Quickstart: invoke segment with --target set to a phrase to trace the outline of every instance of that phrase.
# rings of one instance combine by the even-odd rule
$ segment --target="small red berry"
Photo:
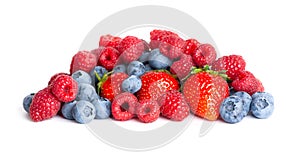
[[[117,61],[119,57],[119,52],[115,49],[111,47],[105,47],[107,48],[103,49],[99,57],[99,61],[98,62],[100,66],[102,66],[109,71],[111,71],[114,67],[117,62]]]
[[[128,92],[124,92],[116,96],[112,103],[111,108],[112,114],[114,118],[115,119],[121,121],[125,121],[130,119],[134,117],[136,107],[138,104],[138,99],[132,94]]]
[[[137,118],[138,116],[139,120],[145,123],[148,123],[153,122],[159,118],[160,112],[160,107],[156,101],[146,100],[142,100],[144,101],[140,101],[138,106],[137,109],[136,114],[137,112]]]
[[[96,56],[90,52],[88,51],[80,51],[74,55],[72,59],[72,61],[70,67],[70,72],[71,74],[77,71],[78,70],[82,70],[88,73],[94,68],[97,64]]]
[[[78,92],[78,85],[76,81],[70,76],[66,75],[60,75],[54,80],[50,86],[50,89],[53,94],[59,101],[64,102],[70,102],[74,100],[75,100],[76,97]]]
[[[217,54],[215,49],[212,45],[208,44],[201,44],[192,54],[194,63],[199,67],[202,67],[206,65],[210,65],[215,61]]]
[[[185,77],[190,73],[191,69],[194,65],[193,61],[191,56],[186,54],[182,54],[181,59],[177,61],[172,64],[171,69],[171,73],[176,74],[179,79],[183,79]]]
[[[184,53],[188,55],[192,55],[197,48],[201,45],[196,39],[189,39],[184,42],[186,42],[185,45],[184,49]]]

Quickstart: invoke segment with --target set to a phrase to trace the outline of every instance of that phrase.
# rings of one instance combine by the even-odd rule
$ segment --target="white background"
[[[0,113],[1,123],[0,137],[1,143],[0,152],[121,152],[125,151],[114,148],[100,141],[82,125],[67,121],[58,117],[39,123],[31,122],[22,107],[22,100],[24,96],[45,87],[51,75],[57,72],[68,72],[69,65],[71,58],[77,51],[82,41],[89,31],[99,22],[110,15],[125,8],[147,4],[154,4],[173,7],[187,13],[195,18],[206,28],[213,38],[222,54],[241,54],[247,60],[247,69],[254,73],[264,84],[266,90],[275,96],[275,112],[269,119],[261,120],[248,117],[238,124],[227,124],[219,121],[208,134],[203,137],[198,137],[201,119],[194,120],[184,133],[168,145],[149,152],[161,152],[172,151],[185,152],[189,150],[200,152],[271,152],[275,151],[282,152],[299,152],[298,140],[300,136],[298,120],[299,114],[299,62],[298,52],[300,51],[299,42],[300,34],[299,5],[294,1],[258,1],[254,0],[245,2],[228,0],[224,1],[200,1],[194,2],[186,0],[182,1],[166,0],[141,0],[81,1],[18,1],[12,0],[6,2],[0,1],[0,57],[1,75],[0,84],[1,94]]]

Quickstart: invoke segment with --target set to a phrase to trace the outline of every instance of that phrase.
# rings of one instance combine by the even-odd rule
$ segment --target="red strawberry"
[[[119,52],[115,49],[111,47],[105,47],[107,48],[103,49],[99,57],[98,63],[99,65],[104,67],[105,68],[109,71],[111,71],[114,67],[117,62],[117,61],[119,57]]]
[[[176,74],[179,79],[182,79],[188,75],[191,70],[191,69],[194,65],[192,58],[190,55],[182,54],[181,59],[177,61],[172,64],[171,69],[171,73]]]
[[[219,114],[219,107],[221,103],[225,98],[229,96],[229,88],[227,82],[221,77],[217,75],[213,75],[208,73],[209,72],[200,72],[188,78],[184,84],[183,89],[183,93],[189,105],[191,110],[195,115],[199,116],[208,120],[215,120],[218,118]]]
[[[116,96],[114,100],[112,102],[111,109],[113,117],[117,120],[122,121],[128,120],[134,117],[136,107],[138,104],[138,99],[132,94],[128,92],[127,92],[120,94]]]
[[[72,61],[70,67],[70,73],[76,72],[78,70],[82,70],[88,73],[94,68],[97,64],[96,56],[90,52],[86,51],[79,51],[78,53],[73,56]]]
[[[151,71],[146,73],[140,77],[142,82],[142,86],[140,90],[136,94],[139,100],[143,100],[147,99],[156,101],[159,97],[167,91],[170,90],[177,90],[179,89],[179,85],[178,81],[169,74],[165,72],[159,72]]]
[[[185,54],[192,55],[193,52],[194,54],[194,52],[200,45],[200,43],[195,39],[189,39],[185,41],[185,45],[184,50],[183,50]]]
[[[122,93],[121,85],[124,79],[125,80],[128,76],[128,75],[124,73],[114,73],[108,77],[106,81],[104,81],[100,88],[101,88],[101,97],[107,98],[108,100],[113,101],[113,100],[118,94]]]
[[[148,123],[153,122],[159,118],[160,112],[160,107],[157,102],[158,101],[144,100],[143,101],[139,101],[139,105],[138,105],[136,113],[137,113],[137,118],[138,116],[139,120],[145,123]]]
[[[63,75],[69,75],[69,74],[62,72],[61,73],[57,73],[51,77],[48,83],[48,85],[52,84],[52,83],[58,76]]]
[[[150,32],[150,42],[149,44],[151,49],[153,49],[158,48],[160,43],[161,43],[163,37],[173,35],[178,37],[178,35],[170,31],[162,30],[154,30]]]
[[[61,104],[52,93],[51,94],[48,88],[44,88],[46,89],[41,90],[33,96],[32,103],[31,103],[29,111],[30,118],[35,122],[42,121],[51,118],[56,115],[60,108]]]
[[[158,101],[161,106],[161,108],[160,108],[162,116],[175,121],[180,121],[186,118],[189,114],[190,110],[188,105],[184,97],[179,91],[175,90],[172,90],[168,91],[162,96],[158,99]]]
[[[183,53],[183,48],[185,45],[185,41],[181,38],[177,36],[174,35],[171,35],[163,37],[159,46],[161,53],[168,57],[172,60],[173,60],[180,57]]]
[[[108,34],[106,35],[102,35],[100,38],[99,42],[99,46],[108,47],[112,47],[116,49],[118,49],[119,46],[121,41],[123,40],[119,37],[113,36]]]
[[[244,91],[251,95],[258,91],[263,92],[264,90],[264,88],[262,84],[251,72],[247,71],[240,71],[237,76],[237,77],[231,84],[234,90],[237,91]]]
[[[212,64],[212,70],[218,71],[225,70],[226,70],[226,73],[231,80],[235,80],[239,71],[244,71],[246,66],[246,62],[244,60],[242,56],[236,55],[228,55],[230,56],[225,56],[221,57],[214,62]]]
[[[76,81],[70,76],[66,75],[59,75],[50,85],[50,89],[53,94],[59,101],[64,102],[70,102],[74,100],[75,100],[76,97],[78,92],[78,85]]]
[[[206,65],[210,65],[215,61],[217,54],[213,46],[209,44],[202,44],[192,53],[193,59],[194,63],[195,62],[198,67],[202,67]]]
[[[140,39],[136,37],[132,36],[127,36],[122,40],[120,44],[119,51],[120,51],[122,60],[126,63],[130,63],[130,62],[138,59],[142,54],[144,50],[145,46],[144,42]]]

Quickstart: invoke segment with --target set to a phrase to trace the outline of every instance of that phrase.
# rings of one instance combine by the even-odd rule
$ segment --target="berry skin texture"
[[[104,119],[109,118],[109,117],[111,114],[111,103],[108,99],[101,97],[97,98],[96,100],[92,101],[92,103],[95,107],[96,111],[96,114],[95,119]]]
[[[99,65],[104,67],[106,70],[111,71],[114,67],[116,64],[119,57],[119,52],[115,49],[111,47],[106,47],[101,53],[99,57],[98,63]]]
[[[72,113],[72,110],[76,103],[77,103],[76,99],[75,101],[67,103],[64,103],[61,109],[61,114],[62,112],[63,117],[69,120],[74,120]]]
[[[129,77],[123,81],[121,87],[122,85],[122,90],[125,92],[136,93],[139,89],[140,91],[140,89],[142,85],[141,79],[138,77],[134,75],[133,75]]]
[[[217,54],[215,49],[212,45],[208,44],[202,44],[192,53],[193,59],[193,60],[196,64],[198,67],[202,67],[206,65],[210,65],[216,60]]]
[[[142,81],[142,86],[140,90],[136,94],[139,100],[143,100],[147,99],[156,101],[156,100],[166,92],[169,90],[179,90],[179,85],[178,81],[169,74],[165,72],[159,72],[151,71],[146,73],[140,77]]]
[[[218,118],[219,114],[219,109],[220,105],[225,98],[229,96],[229,88],[227,82],[222,78],[220,76],[212,75],[206,72],[201,72],[194,75],[193,75],[187,79],[183,86],[183,93],[185,97],[187,102],[189,105],[192,112],[197,116],[204,118],[208,120],[215,120]]]
[[[240,71],[244,71],[246,66],[246,62],[244,60],[242,56],[238,55],[228,55],[230,56],[225,56],[221,57],[214,62],[212,64],[212,70],[218,71],[225,70],[226,70],[226,73],[231,80],[235,80],[236,79],[239,72]]]
[[[229,96],[231,97],[227,97],[222,103],[220,107],[220,115],[223,120],[228,123],[237,123],[239,122],[245,117],[243,111],[244,113],[243,106],[243,102],[241,98],[237,96]]]
[[[76,99],[78,101],[82,100],[89,101],[90,101],[90,102],[95,100],[99,97],[98,96],[95,89],[92,85],[83,83],[82,83],[78,85],[78,93]]]
[[[128,120],[134,117],[135,111],[138,104],[138,100],[133,94],[126,92],[125,92],[116,96],[112,103],[111,108],[112,113],[113,117],[115,120],[124,121]]]
[[[31,119],[35,122],[37,122],[52,118],[54,116],[57,114],[60,108],[61,104],[54,95],[50,92],[48,88],[44,88],[46,89],[41,90],[35,94],[32,100],[32,102],[29,109],[29,114]]]
[[[166,56],[170,59],[173,60],[179,58],[183,53],[183,48],[185,45],[185,41],[181,38],[177,36],[171,35],[170,36],[166,36],[162,38],[162,42],[160,44],[159,48],[161,53]]]
[[[82,70],[88,73],[97,65],[97,59],[95,55],[88,51],[80,51],[74,55],[72,59],[72,61],[70,67],[70,75],[78,70]]]
[[[48,83],[48,85],[51,85],[52,83],[58,76],[63,75],[69,75],[69,74],[62,72],[61,73],[57,73],[51,77]]]
[[[188,55],[192,55],[197,48],[199,48],[199,47],[201,44],[195,39],[189,39],[185,41],[185,46],[183,52]]]
[[[158,99],[158,103],[162,106],[160,108],[162,116],[175,121],[181,121],[187,117],[189,115],[190,111],[189,107],[184,97],[179,91],[175,90],[171,90],[167,92],[162,96]]]
[[[97,87],[97,85],[99,81],[97,77],[96,76],[96,72],[101,79],[105,73],[109,73],[108,72],[104,67],[100,66],[96,66],[93,70],[92,69],[90,73],[89,73],[91,77],[92,82],[91,84],[95,87]]]
[[[265,119],[272,115],[272,114],[274,110],[274,100],[273,96],[269,93],[265,92],[256,92],[256,93],[252,95],[252,100],[253,98],[251,105],[251,111],[252,115],[256,117],[257,118],[261,119]]]
[[[179,79],[182,79],[187,76],[190,72],[192,67],[194,66],[192,58],[190,55],[182,54],[181,59],[177,61],[172,64],[171,69],[171,73],[176,74]]]
[[[133,61],[138,59],[142,54],[143,53],[145,48],[144,47],[144,42],[140,39],[136,37],[132,36],[127,36],[121,41],[119,50],[121,54],[121,58],[125,63],[129,63]]]
[[[92,80],[89,74],[84,71],[80,70],[79,70],[75,72],[71,75],[74,80],[78,83],[84,83],[91,84],[92,82]]]
[[[126,66],[123,64],[119,64],[121,65],[116,65],[113,69],[113,73],[120,73],[118,72],[126,73]]]
[[[164,30],[160,30],[156,29],[150,32],[150,40],[151,40],[149,44],[149,45],[151,49],[154,49],[158,48],[163,38],[163,37],[172,36],[172,35],[178,37],[178,35],[170,31]]]
[[[112,47],[116,49],[118,49],[119,46],[122,40],[120,37],[118,37],[107,34],[108,35],[102,35],[100,38],[99,42],[99,46],[108,47]]]
[[[251,106],[252,97],[246,92],[240,91],[235,93],[232,95],[237,96],[242,99],[243,105],[243,115],[244,117],[247,116],[250,110],[250,104]]]
[[[136,111],[138,119],[142,122],[146,123],[150,123],[155,121],[159,118],[160,112],[160,107],[156,101],[146,100],[142,100],[144,101],[139,101],[139,105],[137,107],[137,111]]]
[[[231,84],[234,90],[237,91],[244,91],[251,95],[255,93],[256,92],[262,92],[264,91],[264,87],[263,87],[261,82],[256,78],[255,77],[251,72],[247,71],[240,71],[237,76],[237,77]]]
[[[96,114],[96,110],[93,104],[88,101],[81,100],[77,102],[72,109],[72,115],[76,122],[77,121],[78,123],[85,124],[90,122],[95,118]]]
[[[53,94],[59,101],[64,102],[70,102],[74,100],[75,100],[76,97],[78,92],[78,84],[71,76],[65,75],[60,75],[55,79],[51,85],[50,89]]]
[[[131,61],[127,67],[127,74],[130,75],[134,75],[139,77],[140,76],[145,73],[145,67],[143,63],[138,61],[132,61],[132,63]]]
[[[149,56],[148,59],[149,61],[148,62],[151,68],[156,69],[166,69],[171,66],[172,62],[169,58],[162,54],[161,53],[159,49],[155,49],[151,51]]]
[[[30,106],[32,102],[32,100],[35,94],[33,93],[32,93],[28,95],[23,99],[23,107],[24,109],[28,114]]]

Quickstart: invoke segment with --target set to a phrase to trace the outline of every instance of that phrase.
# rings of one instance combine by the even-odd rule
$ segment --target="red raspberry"
[[[91,50],[91,53],[95,55],[96,59],[96,61],[98,61],[101,53],[102,53],[102,51],[107,47],[105,47],[99,46],[101,47]]]
[[[121,121],[125,121],[130,119],[134,117],[136,107],[138,104],[138,99],[132,94],[128,92],[124,92],[116,96],[112,103],[111,108],[112,114],[114,118],[115,119]]]
[[[55,96],[51,94],[48,88],[44,88],[46,89],[41,90],[33,96],[32,103],[31,103],[29,111],[30,118],[35,122],[42,121],[51,118],[56,115],[60,108],[61,104],[56,98]]]
[[[70,73],[76,72],[78,70],[82,70],[88,73],[97,65],[96,56],[90,52],[86,51],[79,51],[78,53],[73,56],[70,68]]]
[[[185,77],[190,73],[191,69],[194,65],[192,58],[190,55],[182,54],[181,59],[177,61],[172,64],[171,69],[171,73],[176,74],[179,79],[183,79]]]
[[[184,48],[184,53],[190,55],[192,55],[196,49],[200,46],[200,43],[195,39],[189,39],[185,41],[186,44]]]
[[[180,121],[184,119],[189,115],[190,111],[189,107],[184,97],[179,91],[175,90],[171,90],[167,92],[164,95],[159,98],[158,102],[161,106],[161,108],[160,108],[162,116],[175,121]]]
[[[178,37],[178,35],[170,31],[162,30],[154,30],[150,32],[150,40],[151,40],[149,44],[151,49],[159,48],[159,44],[161,43],[163,37],[171,35],[173,35],[177,37]]]
[[[108,35],[103,35],[100,37],[99,44],[99,48],[100,46],[107,47],[112,47],[116,49],[118,49],[119,46],[122,40],[120,37],[118,37],[107,34]]]
[[[214,62],[212,64],[212,70],[213,70],[217,71],[226,70],[226,73],[231,80],[235,80],[237,76],[237,75],[240,71],[244,71],[246,66],[246,62],[244,60],[242,56],[238,55],[228,55],[230,56],[225,56],[221,57]]]
[[[52,84],[52,83],[58,76],[63,75],[69,75],[69,74],[62,72],[61,73],[57,73],[51,77],[48,83],[48,86]]]
[[[193,59],[193,60],[197,66],[202,67],[208,64],[209,65],[210,65],[215,61],[217,54],[213,46],[209,44],[202,44],[192,53]]]
[[[66,75],[59,75],[52,83],[50,87],[50,89],[53,94],[59,101],[64,102],[70,102],[74,100],[75,100],[78,90],[78,85],[76,81],[70,76]]]
[[[142,100],[144,101],[140,101],[138,106],[137,109],[136,114],[137,112],[137,118],[138,116],[139,120],[145,123],[148,123],[153,122],[158,119],[158,118],[160,114],[160,107],[156,101],[146,100]]]
[[[234,90],[237,91],[244,91],[251,95],[259,91],[263,92],[264,90],[264,88],[261,82],[257,79],[256,78],[251,72],[247,71],[240,71],[237,76],[237,77],[231,84]]]
[[[109,71],[111,71],[114,67],[117,62],[117,61],[119,57],[119,52],[115,49],[111,47],[106,47],[101,53],[99,57],[99,59],[98,63]]]
[[[127,36],[121,41],[119,50],[121,54],[122,60],[126,63],[130,63],[130,62],[138,59],[142,54],[145,48],[145,46],[144,42],[140,39],[136,37],[132,36]]]
[[[183,53],[183,48],[185,45],[185,41],[181,38],[177,36],[173,35],[170,35],[163,37],[159,46],[160,52],[172,60],[173,60],[180,57]]]

